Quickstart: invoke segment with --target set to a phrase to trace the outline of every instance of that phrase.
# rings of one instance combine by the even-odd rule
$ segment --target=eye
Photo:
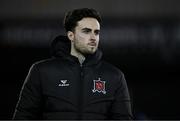
[[[95,30],[94,34],[95,32],[95,35],[99,35],[100,33],[100,31],[99,30]]]
[[[86,33],[87,34],[91,32],[91,30],[89,29],[83,29],[83,33]]]

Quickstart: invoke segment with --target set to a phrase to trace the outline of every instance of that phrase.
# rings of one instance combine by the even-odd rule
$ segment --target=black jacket
[[[70,55],[70,41],[64,36],[59,36],[53,41],[52,45],[54,57],[33,64],[26,79],[24,83],[21,91],[19,100],[16,107],[13,119],[131,119],[132,117],[130,102],[130,99],[126,82],[123,73],[117,68],[108,63],[101,60],[102,54],[98,49],[94,55],[87,55],[85,62],[81,65],[76,57]]]

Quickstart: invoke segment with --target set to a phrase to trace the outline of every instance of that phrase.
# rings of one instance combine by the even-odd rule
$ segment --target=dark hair
[[[91,17],[97,19],[98,22],[101,23],[101,18],[99,14],[96,10],[87,8],[83,8],[79,9],[75,9],[66,13],[63,24],[66,31],[66,32],[69,31],[74,31],[74,29],[77,25],[77,22],[86,17]]]

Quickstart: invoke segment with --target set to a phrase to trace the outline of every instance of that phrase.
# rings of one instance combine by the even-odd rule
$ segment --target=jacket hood
[[[61,36],[57,36],[53,41],[51,45],[51,51],[53,56],[58,57],[71,59],[75,57],[74,56],[72,57],[70,53],[71,49],[71,43],[67,36],[65,36],[59,35]],[[88,61],[88,63],[94,63],[98,61],[102,58],[102,54],[101,50],[97,49],[97,51],[93,54],[85,55],[86,59],[85,62]]]
[[[71,43],[67,36],[57,36],[53,41],[51,44],[51,51],[53,56],[58,57],[62,57],[70,54]]]

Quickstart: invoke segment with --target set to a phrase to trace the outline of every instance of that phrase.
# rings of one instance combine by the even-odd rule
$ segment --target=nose
[[[95,33],[92,33],[91,36],[90,40],[92,41],[96,41],[96,37]]]

